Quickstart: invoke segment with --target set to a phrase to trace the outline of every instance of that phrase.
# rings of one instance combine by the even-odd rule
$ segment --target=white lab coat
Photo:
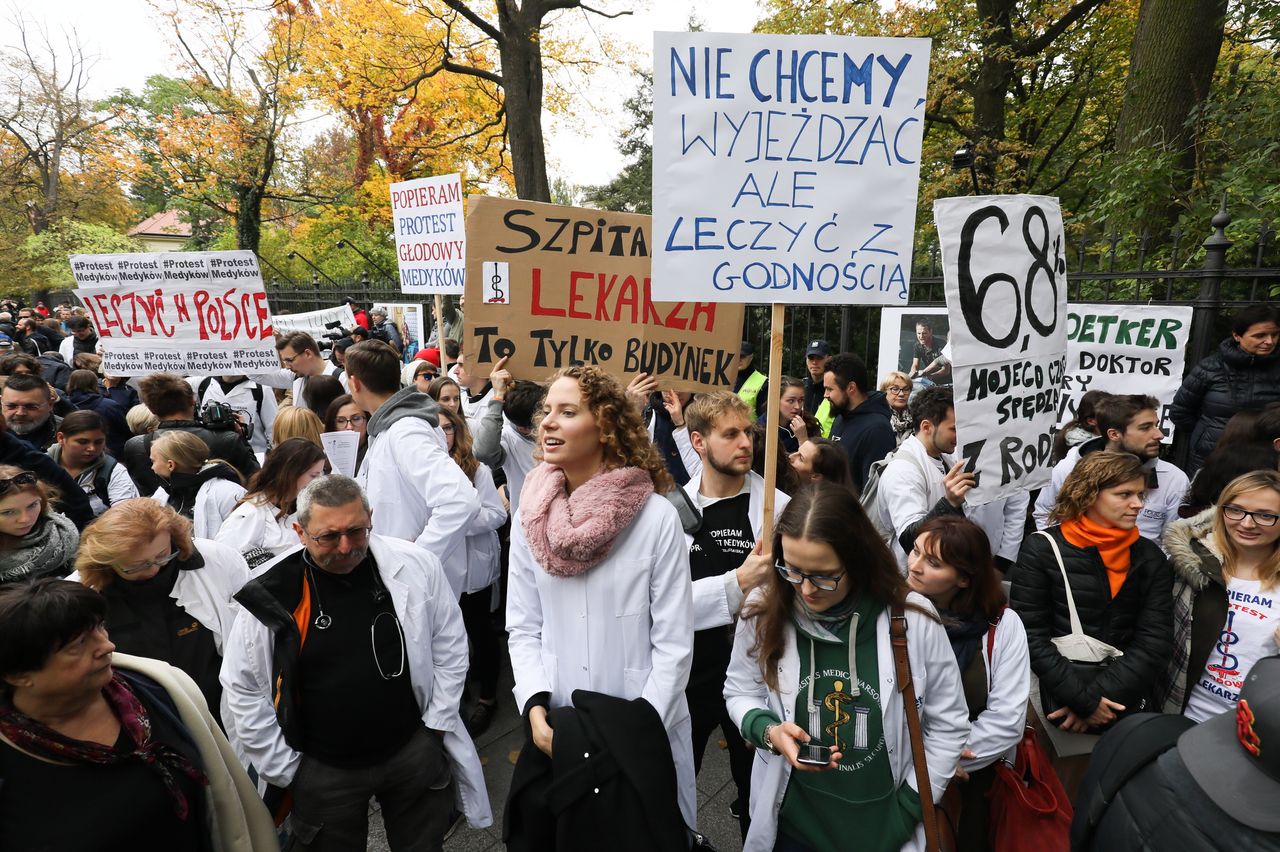
[[[953,774],[970,728],[956,658],[941,624],[909,608],[906,612],[908,650],[925,742],[926,756],[934,800],[939,802]],[[724,691],[729,713],[739,729],[751,709],[769,709],[781,719],[794,722],[801,670],[794,626],[788,623],[784,650],[779,663],[778,682],[782,692],[770,691],[763,681],[758,660],[750,653],[755,640],[755,619],[740,619]],[[889,611],[885,608],[877,618],[877,661],[885,743],[895,785],[906,783],[918,791],[902,695],[897,691],[889,624]],[[743,847],[744,852],[771,852],[775,846],[778,816],[792,768],[786,758],[756,748],[751,781],[751,826]],[[924,850],[924,835],[922,825],[902,850]],[[908,601],[932,611],[932,605],[922,596],[910,592]]]
[[[1163,549],[1163,537],[1168,525],[1179,519],[1178,511],[1190,486],[1189,479],[1181,469],[1162,459],[1157,459],[1154,465],[1159,487],[1146,490],[1146,502],[1138,517],[1137,526],[1142,536],[1154,542]],[[1046,529],[1049,525],[1048,516],[1056,503],[1058,493],[1066,479],[1080,459],[1081,445],[1070,449],[1065,457],[1053,467],[1050,484],[1042,488],[1034,506],[1033,515],[1037,529]]]
[[[217,541],[244,553],[256,548],[262,548],[278,555],[299,545],[299,538],[292,526],[295,516],[289,515],[282,519],[277,519],[278,508],[264,500],[253,498],[243,502],[233,510],[223,523],[216,536]]]
[[[468,665],[467,642],[460,609],[449,591],[437,558],[417,546],[375,534],[370,539],[370,550],[404,632],[407,662],[415,697],[422,710],[422,722],[427,728],[444,732],[444,747],[457,782],[457,804],[473,828],[483,828],[493,823],[479,756],[459,717],[459,708]],[[290,785],[302,756],[286,742],[272,703],[274,638],[267,627],[247,612],[242,612],[228,638],[220,679],[230,707],[231,723],[228,730],[233,730],[260,776],[273,785],[284,787]],[[262,575],[293,550],[254,572]]]
[[[497,531],[507,519],[507,513],[488,466],[480,464],[473,481],[480,503],[480,511],[466,528],[464,574],[450,573],[447,566],[446,573],[455,597],[484,590],[498,580],[500,575],[500,544]]]
[[[907,568],[907,554],[899,542],[900,536],[911,526],[920,522],[945,495],[944,474],[940,465],[949,469],[955,463],[950,456],[943,454],[939,460],[929,456],[923,443],[913,434],[905,439],[896,451],[899,457],[895,458],[882,470],[879,486],[879,507],[887,527],[891,525],[894,531],[891,541],[887,543],[905,576]]]
[[[991,502],[976,506],[966,502],[963,507],[965,516],[983,529],[987,534],[993,555],[1016,562],[1024,534],[1029,497],[1026,493],[1019,492],[1013,495],[999,498]]]
[[[576,577],[551,576],[534,561],[520,521],[512,524],[507,612],[507,625],[517,707],[523,712],[533,695],[549,692],[551,708],[571,705],[573,690],[584,689],[627,699],[644,698],[663,718],[674,758],[681,811],[689,827],[696,826],[696,798],[690,717],[684,693],[692,662],[693,620],[688,550],[677,511],[665,498],[654,494],[627,528],[619,533],[606,559]]]
[[[700,630],[731,624],[738,615],[745,597],[737,581],[736,569],[732,569],[717,577],[707,577],[693,582],[693,596],[694,630]],[[753,471],[748,471],[746,481],[750,491],[749,504],[749,518],[753,539],[758,541],[762,524],[765,480]],[[701,469],[684,487],[691,501],[697,506],[702,473]],[[774,518],[781,514],[791,498],[780,490],[775,489]],[[685,533],[686,548],[692,548],[693,535]]]
[[[296,374],[287,367],[268,373],[251,375],[247,378],[267,388],[275,388],[290,389],[294,406],[305,407],[305,377]],[[321,375],[333,375],[340,369],[331,362],[326,360]],[[348,375],[345,370],[338,377],[343,388],[349,392],[348,381]]]
[[[990,686],[985,709],[972,723],[966,747],[976,754],[976,758],[959,761],[966,771],[972,772],[990,765],[1003,756],[1009,755],[1022,738],[1026,723],[1026,709],[1030,691],[1031,673],[1027,641],[1024,627],[1016,612],[1006,607],[996,630],[994,641],[994,658],[988,654],[986,634],[980,640],[980,647]]]
[[[225,392],[215,377],[209,384],[203,398],[197,400],[197,411],[201,410],[208,402],[224,402],[237,411],[247,416],[254,426],[250,444],[255,453],[265,454],[269,448],[277,406],[275,395],[270,387],[262,387],[262,402],[260,411],[252,389],[260,383],[249,380],[243,381],[232,388],[230,392]],[[207,376],[202,374],[188,377],[187,381],[196,393]]]
[[[369,435],[366,453],[356,478],[368,496],[373,514],[372,521],[375,533],[417,543],[438,558],[445,567],[446,575],[463,575],[466,570],[465,532],[480,510],[480,501],[476,489],[446,451],[443,432],[421,418],[409,416],[398,419],[377,435]]]
[[[245,494],[246,488],[230,480],[215,478],[204,483],[197,493],[193,516],[193,533],[195,537],[215,540],[224,521],[233,511],[237,503]],[[153,493],[151,498],[163,504],[168,504],[169,496],[163,484]]]

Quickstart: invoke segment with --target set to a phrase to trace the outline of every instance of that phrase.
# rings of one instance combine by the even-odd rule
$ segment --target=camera
[[[253,424],[227,403],[215,401],[206,404],[200,412],[200,422],[207,429],[214,431],[236,430],[246,442],[251,440],[253,432]]]

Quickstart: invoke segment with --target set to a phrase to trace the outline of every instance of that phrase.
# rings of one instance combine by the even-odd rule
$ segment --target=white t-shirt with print
[[[1184,715],[1197,723],[1235,708],[1243,680],[1258,659],[1280,653],[1275,634],[1280,618],[1280,589],[1262,590],[1260,580],[1231,579],[1227,591],[1229,609],[1226,622],[1208,659],[1205,669],[1192,687]]]

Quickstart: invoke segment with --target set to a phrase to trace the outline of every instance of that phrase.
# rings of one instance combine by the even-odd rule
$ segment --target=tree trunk
[[[1155,146],[1175,154],[1178,170],[1169,209],[1170,217],[1176,217],[1177,202],[1190,188],[1195,160],[1196,130],[1187,122],[1195,108],[1207,100],[1223,40],[1227,0],[1142,0],[1132,51],[1124,98],[1117,122],[1116,149],[1120,155]]]
[[[976,133],[975,164],[987,191],[993,191],[1000,145],[1006,138],[1006,103],[1009,87],[1014,71],[1014,50],[1011,17],[1017,0],[977,0],[976,6],[981,29],[982,49],[973,95],[974,111],[973,123]]]
[[[551,196],[547,173],[542,125],[543,73],[540,40],[541,5],[527,0],[520,10],[513,9],[514,4],[499,4],[499,25],[503,37],[499,44],[502,80],[508,137],[518,197],[529,201],[550,202]]]

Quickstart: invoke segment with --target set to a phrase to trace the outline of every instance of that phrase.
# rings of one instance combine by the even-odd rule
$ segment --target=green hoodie
[[[851,849],[892,852],[909,840],[921,818],[918,794],[906,784],[896,788],[883,734],[882,702],[900,699],[896,692],[880,696],[876,621],[883,607],[871,600],[852,604],[846,618],[833,622],[799,610],[794,617],[801,670],[795,713],[796,722],[812,736],[811,743],[837,747],[842,755],[836,770],[820,772],[792,771],[779,816],[778,832],[821,851]],[[744,720],[744,728],[759,745],[764,726],[777,721],[770,712],[755,711]],[[857,624],[854,642],[850,643],[850,624]],[[812,715],[809,706],[810,694],[815,708]]]

